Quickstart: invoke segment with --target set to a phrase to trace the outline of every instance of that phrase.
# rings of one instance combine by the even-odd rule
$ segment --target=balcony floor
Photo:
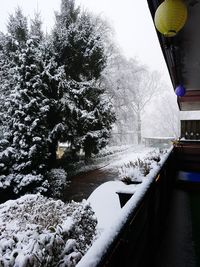
[[[154,266],[159,267],[196,267],[200,266],[200,199],[200,190],[196,190],[196,184],[194,183],[190,184],[188,189],[187,183],[181,184],[177,183],[177,185],[173,192],[173,196],[170,204],[170,208],[168,218],[166,222],[166,230],[159,249],[157,253],[156,261]]]

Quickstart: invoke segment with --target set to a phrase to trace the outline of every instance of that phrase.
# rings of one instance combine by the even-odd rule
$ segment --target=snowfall
[[[107,182],[101,185],[90,195],[88,199],[81,202],[77,202],[65,203],[59,200],[44,197],[38,194],[29,194],[15,200],[10,200],[0,205],[0,267],[50,266],[61,266],[93,267],[97,265],[103,255],[113,240],[119,232],[125,220],[134,209],[147,190],[169,155],[172,148],[162,150],[149,148],[142,146],[123,148],[123,151],[118,150],[117,156],[113,158],[111,150],[103,159],[110,164],[105,168],[118,170],[119,176],[115,181]],[[129,193],[132,197],[121,209],[118,193]]]

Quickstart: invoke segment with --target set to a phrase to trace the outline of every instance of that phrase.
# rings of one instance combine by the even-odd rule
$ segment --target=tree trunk
[[[55,142],[53,142],[49,144],[49,153],[50,153],[48,165],[49,169],[51,167],[54,167],[56,164],[56,159],[57,161],[56,155],[57,145],[57,141]]]
[[[90,159],[92,154],[91,150],[88,146],[85,150],[85,159],[86,161]]]
[[[141,139],[142,141],[141,134],[141,115],[139,111],[137,114],[137,143],[140,144],[141,144]]]

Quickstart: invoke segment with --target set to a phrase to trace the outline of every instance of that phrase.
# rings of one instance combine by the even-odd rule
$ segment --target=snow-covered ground
[[[132,160],[136,159],[139,157],[143,157],[149,152],[155,149],[151,147],[146,147],[143,145],[124,145],[122,146],[113,146],[104,148],[99,154],[93,157],[91,163],[77,165],[78,169],[76,168],[78,173],[79,172],[84,172],[95,169],[104,167],[107,168],[111,169],[112,168],[116,170],[120,167],[125,163],[127,163]]]
[[[131,151],[135,149],[135,145],[133,149],[133,147],[126,145],[122,145],[124,146],[109,146],[105,148],[102,149],[99,154],[95,155],[94,155],[86,164],[84,160],[78,162],[73,165],[73,175],[75,175],[81,172],[86,172],[92,170],[98,169],[108,165],[111,163],[111,164],[120,158],[123,158],[125,154],[129,154],[130,152],[128,151]]]
[[[93,245],[77,265],[77,267],[93,267],[106,250],[121,228],[126,219],[143,196],[161,167],[169,153],[161,153],[159,163],[155,159],[155,154],[149,154],[154,149],[140,146],[124,148],[116,153],[109,153],[103,157],[105,168],[116,170],[120,170],[122,167],[129,170],[128,174],[132,180],[131,175],[134,171],[130,162],[136,162],[138,158],[143,159],[148,155],[153,155],[154,160],[151,160],[149,172],[142,180],[140,184],[126,184],[119,180],[105,183],[98,187],[90,196],[87,201],[80,203],[73,202],[68,204],[38,195],[26,195],[18,199],[8,201],[0,205],[0,267],[2,262],[3,266],[16,266],[20,267],[27,266],[28,262],[34,266],[61,266],[75,266],[94,240]],[[133,195],[123,208],[120,207],[118,192],[125,192]],[[101,166],[101,160],[99,166]]]
[[[125,164],[129,162],[138,159],[136,158],[141,158],[145,157],[148,153],[154,150],[155,150],[155,148],[149,147],[147,147],[143,145],[133,145],[135,146],[130,146],[124,150],[120,152],[122,153],[116,154],[114,160],[110,161],[109,164],[109,168],[119,168]]]

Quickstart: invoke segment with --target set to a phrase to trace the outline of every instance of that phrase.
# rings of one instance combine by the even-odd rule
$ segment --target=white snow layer
[[[121,190],[126,190],[127,192],[134,193],[135,191],[136,186],[134,185],[125,185],[123,182],[119,181],[110,181],[105,183],[100,186],[95,190],[93,192],[88,199],[88,200],[98,219],[98,223],[97,226],[100,232],[101,232],[110,226],[118,217],[121,211],[119,200],[119,198],[116,192],[123,191]]]

